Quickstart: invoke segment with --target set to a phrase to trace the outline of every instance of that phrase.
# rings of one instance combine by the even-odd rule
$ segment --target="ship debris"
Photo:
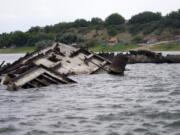
[[[180,55],[176,54],[172,54],[164,55],[161,53],[154,52],[147,50],[139,50],[135,51],[134,50],[130,51],[125,54],[122,54],[128,58],[128,62],[127,62],[128,64],[145,63],[153,63],[157,64],[170,63],[168,64],[173,63],[180,63]],[[118,53],[99,53],[99,55],[105,58],[110,60],[111,62],[117,54]]]
[[[85,49],[72,47],[72,46],[59,43],[53,43],[52,45],[34,52],[32,53],[28,53],[23,57],[19,58],[18,60],[11,64],[3,62],[0,66],[1,85],[6,85],[9,90],[17,90],[20,88],[26,89],[31,88],[35,88],[48,86],[54,84],[66,84],[75,83],[78,82],[70,78],[71,75],[86,74],[95,74],[103,72],[116,74],[123,75],[127,61],[127,59],[123,56],[119,55],[115,57],[113,61],[107,59],[99,55]]]

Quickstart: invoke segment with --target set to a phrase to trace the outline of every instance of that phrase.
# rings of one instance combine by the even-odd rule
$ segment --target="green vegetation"
[[[0,49],[0,54],[11,53],[23,53],[32,52],[37,48],[33,47],[18,47],[16,48],[6,48]]]
[[[151,22],[156,21],[158,21],[162,19],[161,13],[157,12],[159,13],[147,12],[148,11],[141,13],[140,13],[136,15],[132,16],[132,17],[129,21],[128,23],[131,24],[142,24]]]
[[[123,16],[117,13],[110,14],[105,20],[97,17],[93,17],[90,21],[83,19],[78,19],[73,22],[63,22],[53,25],[48,25],[44,27],[35,26],[30,28],[29,30],[25,32],[17,31],[9,33],[4,33],[0,34],[0,48],[17,48],[9,50],[15,51],[19,52],[19,48],[24,48],[26,53],[27,48],[41,48],[54,41],[63,42],[61,43],[71,44],[76,43],[85,47],[90,47],[95,50],[106,48],[105,50],[109,49],[109,51],[119,51],[125,49],[130,49],[134,47],[132,44],[145,43],[150,40],[151,41],[155,38],[158,40],[168,40],[173,39],[180,34],[180,10],[174,11],[163,17],[159,12],[155,13],[147,11],[138,14],[133,16],[129,20],[125,20]],[[108,47],[109,40],[115,37],[120,45],[112,47]],[[172,49],[170,44],[167,48]],[[127,35],[125,38],[121,35]],[[121,45],[123,44],[128,44],[130,45]],[[164,47],[163,45],[159,47]],[[96,45],[99,44],[99,46]],[[6,52],[12,52],[8,51]]]
[[[155,51],[180,51],[180,42],[175,42],[177,43],[171,43],[161,44],[150,47],[150,50]]]
[[[120,25],[125,23],[125,18],[118,14],[119,13],[115,13],[113,14],[112,14],[105,19],[105,24],[109,26],[110,25]]]
[[[58,35],[56,37],[56,41],[61,42],[66,44],[70,44],[80,42],[84,41],[83,40],[83,39],[75,34],[69,33],[64,33],[66,34]]]
[[[138,47],[139,46],[131,44],[129,45],[122,44],[118,44],[116,45],[111,46],[107,45],[97,45],[88,49],[92,50],[90,51],[99,52],[115,52],[122,51],[126,51],[134,49]]]
[[[107,45],[103,44],[93,45],[96,43],[92,42],[93,46],[89,47],[89,50],[96,52],[112,52],[123,51],[127,51],[135,49],[141,49],[140,47],[138,45],[134,44],[127,44],[129,45],[123,44],[119,44],[112,46]],[[145,48],[143,47],[142,49],[149,49],[147,50],[156,51],[180,51],[180,42],[175,42],[177,43],[169,43],[156,45],[152,46],[148,46]],[[12,48],[8,48],[0,49],[0,54],[11,53],[22,53],[33,52],[38,46],[36,47],[22,47]],[[39,44],[43,44],[43,41],[41,42],[36,43],[39,45]]]

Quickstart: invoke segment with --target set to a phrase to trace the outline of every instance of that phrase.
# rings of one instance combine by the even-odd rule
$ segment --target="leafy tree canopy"
[[[112,14],[105,19],[105,24],[108,25],[118,25],[126,23],[125,22],[125,21],[124,17],[123,17],[117,13],[113,13],[115,14]]]
[[[129,24],[136,24],[136,23],[140,24],[149,23],[149,22],[161,20],[162,16],[161,17],[161,13],[157,12],[158,13],[152,13],[154,12],[145,11],[147,12],[143,12],[133,16],[132,17],[129,21]]]
[[[77,27],[87,27],[88,25],[88,21],[87,21],[84,19],[77,19],[76,21],[75,19],[74,26]]]
[[[101,18],[95,17],[91,19],[91,24],[94,25],[98,25],[103,24],[103,20]]]

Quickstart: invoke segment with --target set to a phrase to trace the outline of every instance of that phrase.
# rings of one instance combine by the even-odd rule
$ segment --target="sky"
[[[89,21],[93,17],[99,17],[105,19],[109,15],[113,13],[119,13],[127,19],[131,18],[131,16],[141,12],[146,11],[161,12],[163,16],[172,11],[177,11],[180,7],[180,0],[0,0],[0,33],[6,32],[17,31],[15,30],[27,31],[30,27],[35,26],[40,26],[42,27],[46,25],[52,25],[61,22],[66,22],[73,21],[79,18],[83,18]]]

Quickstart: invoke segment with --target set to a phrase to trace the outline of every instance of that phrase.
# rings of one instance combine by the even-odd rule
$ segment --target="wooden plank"
[[[104,67],[107,63],[107,61],[105,61],[100,64],[99,65],[91,61],[91,63],[95,64],[97,67],[89,74],[94,74],[95,73],[99,70],[102,69],[107,72],[109,71],[105,69],[104,68]]]
[[[59,84],[59,82],[51,78],[45,74],[40,75],[46,80],[48,80],[48,81],[52,83],[50,84]]]
[[[30,88],[36,88],[38,87],[31,82],[29,82],[24,85],[28,85],[32,87]]]
[[[91,54],[87,56],[86,59],[91,59],[94,55],[95,54]]]
[[[33,79],[43,86],[48,86],[48,84],[47,84],[38,78]]]
[[[5,61],[4,61],[0,64],[0,68],[4,65]]]
[[[34,88],[33,84],[32,86],[31,83],[26,83],[26,84],[21,87],[25,89],[31,88]]]
[[[38,79],[44,82],[47,86],[51,84],[48,79],[47,81],[43,76],[40,75],[40,76],[35,79]]]
[[[50,75],[46,73],[42,74],[45,75],[49,77],[50,78],[51,78],[59,83],[65,84],[69,83],[65,80],[64,81],[62,77],[62,80],[61,80]]]

